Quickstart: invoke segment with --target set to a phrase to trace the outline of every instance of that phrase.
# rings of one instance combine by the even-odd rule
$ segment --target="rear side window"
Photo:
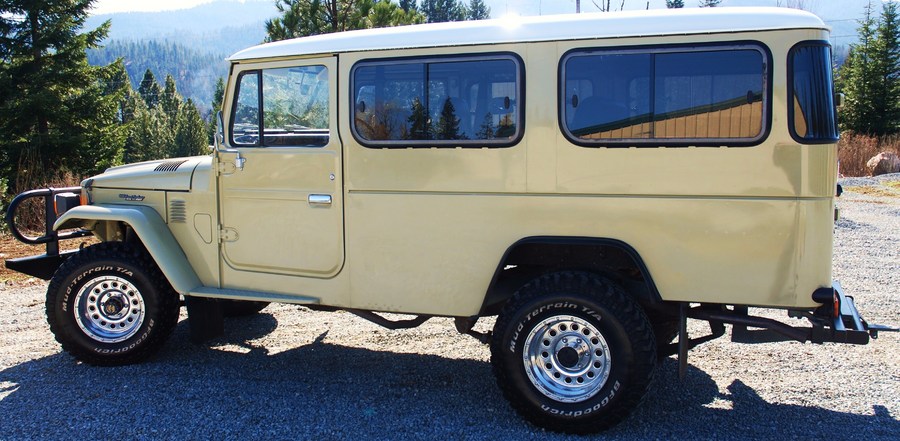
[[[521,62],[515,55],[492,54],[467,57],[362,61],[353,67],[351,75],[353,92],[352,98],[353,128],[354,137],[364,146],[376,148],[391,147],[502,147],[514,145],[523,133],[521,89],[523,85]]]
[[[804,42],[792,48],[789,54],[789,126],[792,137],[798,142],[810,144],[836,142],[839,136],[834,99],[831,48],[827,42]]]
[[[582,50],[570,52],[562,61],[561,110],[560,119],[566,135],[571,141],[584,146],[610,146],[755,145],[767,135],[769,114],[768,51],[755,43],[733,46],[676,47],[610,50]]]

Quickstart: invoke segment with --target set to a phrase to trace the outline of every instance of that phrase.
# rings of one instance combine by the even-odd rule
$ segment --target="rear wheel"
[[[613,282],[593,274],[580,272],[558,272],[541,276],[521,288],[506,306],[496,322],[491,348],[493,369],[501,390],[516,410],[535,425],[556,431],[581,434],[601,431],[621,421],[639,404],[652,380],[656,359],[656,347],[652,329],[646,316],[637,303]]]
[[[57,340],[66,352],[86,363],[105,366],[129,364],[143,360],[158,350],[172,332],[179,317],[179,298],[148,254],[139,248],[118,242],[106,242],[86,248],[70,258],[57,270],[48,287],[46,306],[48,323]]]

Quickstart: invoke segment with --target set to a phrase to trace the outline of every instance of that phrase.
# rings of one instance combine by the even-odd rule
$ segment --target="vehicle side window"
[[[232,122],[232,141],[235,146],[253,146],[258,145],[260,128],[259,71],[241,73],[238,82],[238,88],[237,97],[235,101]]]
[[[768,87],[766,70],[768,54],[757,46],[719,47],[713,46],[700,48],[670,48],[588,51],[572,51],[562,61],[563,83],[560,87],[564,96],[561,119],[566,136],[581,146],[606,146],[751,145],[760,142],[767,132]]]
[[[288,147],[321,147],[327,145],[329,140],[329,93],[328,73],[326,67],[317,65],[263,70],[243,73],[239,79],[232,128],[232,142],[237,146]]]
[[[791,135],[796,141],[808,144],[837,142],[839,135],[835,106],[832,73],[831,46],[825,42],[804,42],[791,49],[788,62],[789,74],[789,124]]]
[[[381,60],[360,62],[352,69],[353,101],[353,130],[355,138],[368,147],[454,147],[511,146],[521,137],[522,131],[520,90],[522,85],[521,64],[517,57],[506,55],[491,55],[465,58],[412,59],[385,61]]]

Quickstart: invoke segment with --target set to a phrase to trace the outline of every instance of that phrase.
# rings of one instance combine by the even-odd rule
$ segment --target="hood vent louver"
[[[159,172],[172,172],[177,171],[178,168],[188,160],[175,160],[173,161],[167,161],[162,163],[155,168],[154,171]]]
[[[186,207],[186,201],[182,200],[171,200],[169,206],[169,223],[186,223],[187,212]]]

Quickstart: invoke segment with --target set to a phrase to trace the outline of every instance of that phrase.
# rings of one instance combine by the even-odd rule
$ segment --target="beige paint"
[[[331,131],[328,145],[324,147],[242,147],[234,149],[246,160],[243,169],[233,168],[236,152],[220,153],[219,162],[228,165],[218,178],[220,227],[228,231],[221,243],[221,284],[223,288],[277,292],[291,294],[303,290],[304,280],[334,278],[344,265],[344,246],[341,138],[337,130],[337,80],[338,70],[336,57],[323,57],[298,61],[265,63],[240,66],[232,73],[232,92],[234,79],[244,70],[271,69],[304,65],[321,65],[327,68],[330,88],[329,117]],[[331,295],[322,294],[314,295],[331,304],[347,304],[348,293],[335,290]],[[313,205],[310,196],[331,197],[331,206]],[[288,283],[278,282],[290,275]]]
[[[784,307],[814,307],[809,295],[818,287],[830,286],[836,145],[800,146],[788,136],[785,63],[789,47],[802,40],[827,40],[828,32],[819,30],[785,31],[510,44],[343,53],[337,56],[236,62],[226,92],[224,113],[227,127],[236,76],[243,70],[325,63],[331,77],[331,143],[325,148],[240,148],[247,161],[244,170],[234,169],[235,154],[224,149],[194,172],[191,192],[169,192],[169,199],[182,198],[187,206],[189,223],[168,225],[206,289],[195,290],[198,295],[262,299],[303,302],[386,311],[462,316],[477,314],[497,265],[510,245],[528,236],[574,236],[618,239],[631,245],[643,258],[664,300]],[[558,60],[569,49],[750,40],[763,42],[772,52],[772,128],[763,143],[755,147],[585,148],[569,143],[558,127]],[[520,143],[510,148],[370,149],[360,146],[349,131],[350,69],[359,60],[390,57],[473,54],[510,51],[523,59],[525,73],[525,133]],[[311,208],[309,194],[329,194],[334,199],[331,208]],[[199,214],[211,218],[214,239],[210,242],[196,224]],[[233,230],[220,242],[219,228]]]

